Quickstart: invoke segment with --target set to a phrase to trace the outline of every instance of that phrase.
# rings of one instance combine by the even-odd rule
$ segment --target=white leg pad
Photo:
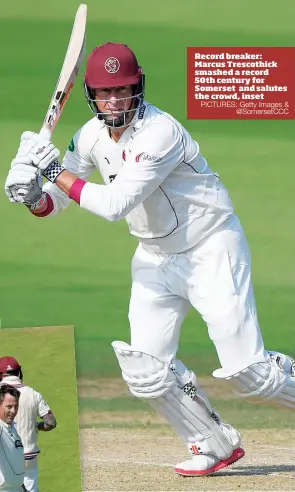
[[[181,438],[196,449],[199,454],[209,454],[221,459],[228,458],[240,444],[240,434],[231,427],[221,422],[218,416],[212,409],[208,401],[199,390],[198,380],[193,381],[192,373],[179,361],[174,361],[174,364],[164,363],[155,357],[145,353],[134,350],[131,346],[123,342],[116,341],[112,344],[122,371],[123,378],[129,387],[130,391],[134,396],[145,399],[152,407],[163,415]]]
[[[225,378],[231,381],[237,395],[247,399],[251,402],[262,403],[267,402],[287,407],[295,410],[295,361],[290,357],[277,352],[269,351],[269,358],[266,362],[256,363],[237,373]]]

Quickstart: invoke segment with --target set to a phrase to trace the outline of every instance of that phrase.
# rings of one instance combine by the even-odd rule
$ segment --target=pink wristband
[[[71,186],[70,190],[69,195],[70,198],[75,201],[80,205],[80,198],[82,190],[86,183],[87,182],[79,178],[77,178],[73,183]]]

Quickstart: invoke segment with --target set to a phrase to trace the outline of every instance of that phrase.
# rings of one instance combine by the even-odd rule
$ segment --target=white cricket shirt
[[[37,417],[42,417],[49,413],[50,409],[42,395],[29,386],[22,384],[21,380],[14,376],[7,376],[2,379],[1,384],[8,384],[13,386],[20,391],[21,395],[19,401],[19,409],[15,419],[15,424],[17,431],[21,437],[24,447],[25,457],[30,458],[39,453],[40,449],[37,444],[37,438],[36,425]]]
[[[87,179],[94,169],[98,169],[106,185],[87,183],[82,190],[80,203],[81,207],[110,221],[126,219],[131,233],[147,248],[158,252],[175,253],[184,251],[192,247],[221,226],[233,213],[233,207],[227,191],[217,175],[213,173],[201,153],[198,145],[180,123],[170,115],[145,102],[137,111],[134,118],[117,143],[111,139],[107,126],[95,117],[89,121],[76,133],[63,161],[64,167],[80,178]],[[51,195],[54,205],[53,215],[58,213],[69,204],[70,200],[57,186],[51,183],[46,183],[43,188]]]
[[[4,421],[0,420],[0,492],[20,492],[24,480],[25,468],[24,449],[22,445],[21,439],[13,425],[7,424]]]

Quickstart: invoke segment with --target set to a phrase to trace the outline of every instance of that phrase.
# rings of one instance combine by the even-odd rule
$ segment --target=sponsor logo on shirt
[[[75,148],[74,141],[73,139],[72,139],[68,148],[69,151],[73,152]]]
[[[138,120],[139,120],[143,119],[146,108],[146,107],[144,104],[140,107],[138,115]]]
[[[144,152],[143,152],[139,154],[138,154],[135,159],[136,162],[147,162],[145,161],[152,162],[159,162],[161,161],[161,157],[155,155],[151,155]]]

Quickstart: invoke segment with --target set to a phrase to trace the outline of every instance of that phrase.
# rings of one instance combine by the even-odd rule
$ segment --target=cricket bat
[[[85,54],[86,36],[87,4],[80,4],[80,5],[76,13],[75,19],[70,39],[63,64],[56,86],[47,111],[40,134],[44,139],[50,140],[55,127],[60,117],[65,104],[73,87]]]

